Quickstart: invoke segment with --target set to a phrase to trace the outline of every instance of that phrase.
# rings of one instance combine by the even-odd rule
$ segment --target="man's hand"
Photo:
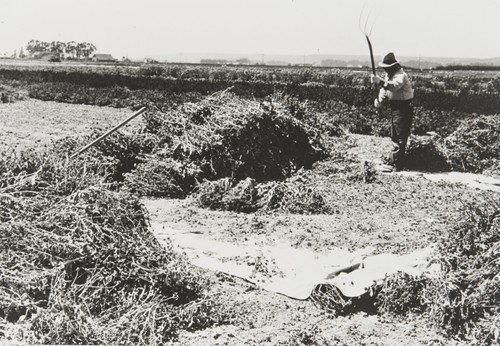
[[[372,74],[371,77],[371,83],[374,84],[378,85],[379,84],[383,83],[383,79],[376,75]]]
[[[387,100],[388,96],[386,92],[387,91],[382,88],[379,90],[379,94],[378,97],[374,100],[374,104],[375,108],[379,109],[383,107],[385,102],[383,101]]]

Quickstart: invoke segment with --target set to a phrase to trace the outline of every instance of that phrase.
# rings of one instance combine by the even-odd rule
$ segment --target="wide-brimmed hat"
[[[390,67],[398,63],[399,63],[396,59],[394,53],[390,52],[385,56],[384,57],[382,62],[379,62],[378,66],[383,67]]]

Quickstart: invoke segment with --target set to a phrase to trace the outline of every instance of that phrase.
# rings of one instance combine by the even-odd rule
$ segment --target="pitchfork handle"
[[[136,117],[141,114],[148,108],[144,107],[143,107],[140,109],[128,118],[104,134],[102,135],[91,143],[87,145],[81,149],[77,152],[71,155],[70,158],[71,159],[79,155],[87,150],[98,142],[100,141],[123,126]]]
[[[373,74],[376,75],[376,71],[374,59],[372,45],[368,36],[369,35],[365,35],[366,38],[368,43],[370,54],[371,63],[372,69]]]

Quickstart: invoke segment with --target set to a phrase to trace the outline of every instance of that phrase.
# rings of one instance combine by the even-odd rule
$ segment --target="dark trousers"
[[[398,168],[404,167],[405,163],[405,157],[406,147],[411,128],[413,117],[413,107],[410,100],[401,101],[391,100],[390,105],[392,116],[391,138],[395,146],[395,150],[391,153],[393,164]]]

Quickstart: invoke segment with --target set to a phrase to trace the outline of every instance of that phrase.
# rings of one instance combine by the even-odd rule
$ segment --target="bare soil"
[[[33,99],[29,99],[11,103],[0,103],[0,150],[12,149],[19,151],[35,146],[42,146],[47,144],[52,140],[56,140],[68,136],[83,135],[90,134],[94,128],[111,128],[134,113],[128,109],[120,109],[108,107],[100,107],[59,103],[48,101],[41,101]],[[123,127],[123,131],[130,131],[141,126],[140,116]]]
[[[244,241],[259,244],[272,244],[279,240],[285,240],[296,246],[323,252],[339,247],[354,250],[373,246],[376,252],[404,253],[437,242],[455,220],[461,217],[460,207],[464,202],[499,197],[497,193],[475,190],[461,185],[431,182],[421,177],[405,177],[398,174],[379,174],[373,183],[348,181],[333,173],[332,162],[327,160],[316,164],[306,175],[314,188],[322,193],[333,212],[327,215],[296,215],[279,212],[259,212],[251,214],[215,211],[198,208],[191,200],[144,200],[154,222],[163,222],[166,226],[196,232],[203,230],[207,238],[238,243]],[[298,345],[307,344],[330,345],[460,345],[467,343],[450,340],[426,324],[424,318],[415,316],[404,319],[375,315],[370,312],[360,312],[344,317],[334,317],[310,300],[301,301],[261,290],[249,282],[220,273],[210,272],[214,284],[207,288],[209,295],[222,301],[234,311],[234,322],[195,332],[185,331],[173,345]],[[11,104],[0,104],[0,149],[13,148],[20,150],[29,146],[40,145],[61,137],[89,133],[95,126],[108,128],[130,115],[130,110],[26,100]],[[377,160],[389,147],[388,139],[366,136],[353,136],[357,143],[350,150],[362,160]],[[140,121],[134,120],[128,130],[140,126]]]
[[[460,209],[463,203],[494,196],[497,193],[475,190],[463,185],[432,182],[421,177],[407,177],[397,174],[380,174],[373,183],[350,182],[329,173],[332,164],[329,160],[316,164],[308,174],[314,188],[325,196],[328,204],[335,212],[329,215],[294,215],[280,212],[270,213],[259,212],[250,214],[216,211],[198,208],[192,200],[144,200],[153,221],[163,223],[167,229],[175,229],[190,232],[203,232],[204,237],[215,240],[246,244],[269,245],[283,241],[291,243],[295,247],[312,249],[317,252],[327,252],[334,248],[346,248],[352,251],[373,246],[376,251],[403,254],[439,241],[456,219],[461,217]],[[195,332],[184,332],[177,344],[204,345],[229,345],[242,344],[275,345],[279,344],[358,345],[457,345],[466,343],[448,339],[429,326],[420,315],[402,319],[374,315],[367,311],[344,317],[333,317],[311,300],[300,301],[261,290],[252,284],[240,279],[221,274],[213,273],[215,285],[209,288],[210,294],[221,299],[231,306],[239,318],[233,324]],[[356,145],[350,150],[362,160],[376,161],[390,146],[390,139],[355,135]]]

